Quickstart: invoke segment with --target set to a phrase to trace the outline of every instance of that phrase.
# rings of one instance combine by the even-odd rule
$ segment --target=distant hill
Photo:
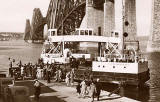
[[[5,39],[6,39],[6,38],[10,40],[15,39],[23,39],[23,37],[24,33],[18,32],[0,32],[0,40]]]

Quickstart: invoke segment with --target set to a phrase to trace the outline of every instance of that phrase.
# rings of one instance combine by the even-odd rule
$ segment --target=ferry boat
[[[94,29],[76,29],[75,33],[71,35],[57,35],[57,30],[55,29],[50,29],[48,35],[48,39],[45,41],[43,51],[42,50],[41,59],[42,57],[44,63],[50,63],[69,64],[71,56],[77,59],[81,59],[81,58],[85,59],[86,63],[88,61],[92,62],[90,66],[86,66],[79,65],[79,69],[75,69],[75,80],[83,80],[84,77],[89,80],[91,78],[99,78],[101,82],[114,83],[119,83],[122,81],[130,85],[141,85],[150,79],[149,74],[148,62],[146,58],[141,54],[139,52],[139,45],[138,41],[136,41],[124,42],[124,46],[123,51],[120,51],[119,46],[121,44],[121,40],[120,38],[115,36],[111,37],[101,36],[94,35],[93,30]],[[91,53],[91,51],[87,51],[90,53],[73,53],[73,49],[74,50],[80,49],[80,44],[85,42],[99,45],[97,47],[99,53],[95,54],[96,53]]]

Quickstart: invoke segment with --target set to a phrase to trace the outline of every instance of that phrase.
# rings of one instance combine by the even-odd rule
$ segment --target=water
[[[5,71],[8,70],[9,65],[9,61],[8,59],[9,57],[16,60],[16,63],[18,63],[21,59],[23,64],[30,62],[35,63],[36,63],[38,58],[40,57],[40,54],[42,50],[42,44],[29,44],[25,42],[22,40],[17,40],[15,41],[0,41],[0,67],[1,71]]]
[[[22,40],[18,40],[14,41],[0,41],[0,73],[8,71],[9,63],[8,59],[9,57],[16,60],[17,64],[19,60],[22,60],[23,65],[24,64],[29,62],[36,63],[38,58],[40,57],[40,54],[42,50],[42,44],[30,44],[26,43]],[[160,93],[159,95],[160,89],[160,53],[156,52],[158,53],[151,53],[146,55],[148,55],[150,72],[150,78],[149,83],[148,81],[149,86],[145,86],[142,88],[138,88],[131,86],[129,86],[125,87],[124,92],[124,96],[140,101],[145,102],[160,102]],[[112,91],[116,88],[116,86],[112,85],[107,85],[105,90]]]

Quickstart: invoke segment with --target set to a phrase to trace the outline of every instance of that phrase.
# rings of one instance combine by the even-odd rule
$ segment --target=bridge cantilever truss
[[[43,36],[44,25],[47,24],[48,29],[56,28],[58,32],[58,35],[64,35],[73,34],[71,33],[75,31],[75,28],[79,28],[82,21],[84,17],[85,13],[86,4],[86,0],[51,0],[49,5],[46,17],[43,17],[41,12],[39,8],[35,8],[33,12],[32,20],[31,25],[31,39],[34,40],[43,40],[44,37]],[[104,1],[103,0],[99,0],[97,4],[97,1],[95,0],[88,0],[91,1],[94,3],[92,4],[100,5],[99,4]],[[101,7],[103,7],[102,4]]]
[[[59,35],[64,35],[71,34],[74,30],[75,32],[75,28],[78,28],[80,25],[85,14],[85,8],[86,0],[51,0],[50,3],[46,18],[48,27],[49,29],[54,28],[56,28],[58,32]]]
[[[43,32],[44,26],[46,23],[46,21],[41,12],[39,8],[35,8],[33,11],[33,13],[31,25],[31,38],[33,41],[36,40],[43,40]]]

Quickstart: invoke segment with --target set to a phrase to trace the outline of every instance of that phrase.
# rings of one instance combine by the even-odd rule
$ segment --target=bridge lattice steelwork
[[[64,35],[73,34],[71,33],[75,31],[75,28],[79,28],[83,18],[84,18],[86,5],[86,0],[51,0],[49,5],[46,17],[43,17],[39,8],[35,8],[33,12],[33,15],[31,25],[31,36],[32,40],[42,40],[43,38],[43,33],[44,25],[47,24],[48,29],[56,28],[58,32],[59,35]],[[99,0],[98,2],[95,0],[89,0],[89,2],[92,2],[94,7],[103,7],[102,2],[104,2],[104,0]]]
[[[62,34],[66,35],[72,33],[75,29],[75,28],[79,27],[85,14],[85,8],[86,0],[51,0],[50,3],[46,18],[48,27],[49,29],[52,28],[56,28],[58,30],[58,34]]]

